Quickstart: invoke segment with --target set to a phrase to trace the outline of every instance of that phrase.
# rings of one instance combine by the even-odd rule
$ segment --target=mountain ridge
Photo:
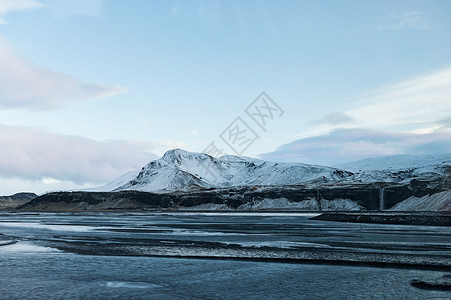
[[[132,190],[163,193],[180,191],[184,192],[202,189],[222,188],[263,185],[268,186],[305,184],[318,185],[341,185],[357,183],[397,183],[408,182],[413,179],[431,179],[446,174],[451,174],[451,154],[431,155],[400,155],[360,160],[332,167],[299,163],[286,163],[265,161],[253,158],[228,155],[216,158],[204,153],[189,152],[181,149],[173,149],[166,152],[161,158],[150,162],[140,170],[127,173],[117,178],[108,184],[101,187],[87,190],[88,191],[117,191]]]
[[[200,189],[222,188],[244,186],[271,185],[291,185],[318,182],[330,182],[339,181],[354,174],[351,172],[331,167],[305,164],[301,163],[279,163],[250,158],[234,156],[229,155],[215,158],[207,154],[191,152],[179,149],[173,149],[168,151],[159,159],[152,161],[141,169],[137,176],[124,184],[119,184],[114,188],[107,190],[98,189],[94,191],[116,191],[131,190],[153,192],[161,192],[188,191]],[[104,187],[112,188],[114,184],[108,184]],[[112,182],[123,183],[119,179]]]
[[[81,191],[50,193],[37,198],[22,207],[26,210],[60,211],[71,210],[109,210],[113,209],[176,210],[190,209],[211,210],[293,210],[317,211],[338,210],[366,210],[370,211],[403,210],[419,211],[430,210],[448,211],[451,207],[451,155],[427,156],[397,156],[363,160],[351,163],[347,170],[330,167],[297,163],[284,163],[270,162],[252,158],[229,156],[215,158],[206,154],[174,149],[167,152],[159,159],[153,160],[139,171],[130,172],[119,177],[103,187]]]

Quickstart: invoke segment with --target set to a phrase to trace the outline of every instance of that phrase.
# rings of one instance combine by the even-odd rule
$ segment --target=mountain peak
[[[199,165],[199,161],[211,156],[202,153],[198,153],[186,151],[178,148],[175,149],[172,149],[167,151],[162,157],[161,159],[154,161],[155,162],[162,161],[167,164],[179,167],[186,163],[191,164],[196,161]],[[147,166],[153,166],[156,164],[152,162]]]
[[[162,158],[169,157],[179,157],[188,155],[194,153],[186,151],[179,148],[174,148],[176,149],[172,149],[165,152]]]
[[[272,185],[290,185],[316,181],[320,179],[324,181],[334,181],[339,179],[335,168],[297,164],[274,163],[250,158],[234,156],[226,156],[215,158],[203,153],[190,152],[180,149],[173,149],[166,152],[161,159],[152,161],[143,168],[135,178],[120,186],[116,186],[115,191],[124,190],[134,190],[160,192],[187,191],[200,188],[223,188],[239,186]],[[342,171],[346,176],[350,172]]]

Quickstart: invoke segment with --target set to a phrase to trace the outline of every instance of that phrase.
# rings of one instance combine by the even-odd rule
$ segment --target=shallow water
[[[448,228],[438,227],[340,223],[313,221],[302,215],[286,215],[150,214],[87,213],[82,214],[0,214],[0,299],[87,299],[123,298],[144,299],[297,299],[450,299],[450,292],[421,290],[410,286],[411,279],[432,280],[448,274],[448,270],[424,270],[414,264],[408,268],[374,266],[373,262],[384,259],[405,263],[423,258],[439,264],[450,261],[451,235]],[[299,263],[318,258],[340,258],[350,264],[366,260],[368,265],[347,265]],[[198,258],[181,258],[173,256],[194,256]]]

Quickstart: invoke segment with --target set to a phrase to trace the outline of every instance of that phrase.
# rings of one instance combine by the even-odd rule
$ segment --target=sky
[[[274,161],[334,165],[363,158],[402,154],[434,154],[451,152],[451,0],[310,1],[164,0],[0,0],[0,196],[25,191],[40,193],[48,191],[86,188],[101,185],[128,171],[140,168],[170,149],[177,148],[214,155],[229,154],[242,155]]]

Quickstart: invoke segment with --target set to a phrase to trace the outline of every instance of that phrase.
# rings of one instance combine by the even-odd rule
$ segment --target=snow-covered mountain
[[[165,153],[163,157],[148,164],[133,179],[125,175],[102,187],[95,191],[115,191],[132,190],[152,192],[159,192],[190,191],[199,188],[222,188],[240,186],[273,185],[288,185],[317,182],[338,182],[353,175],[349,172],[335,168],[297,163],[277,163],[254,159],[227,155],[216,159],[206,154],[189,152],[175,148]]]
[[[138,171],[125,174],[105,186],[87,191],[50,193],[40,196],[20,208],[22,209],[52,211],[127,209],[172,210],[187,209],[204,210],[218,209],[257,210],[291,210],[314,211],[341,210],[375,210],[449,211],[451,207],[451,155],[425,156],[396,156],[358,161],[343,165],[342,169],[297,163],[278,163],[249,158],[233,156],[224,156],[217,159],[206,154],[196,153],[176,149],[166,152],[162,158],[153,161]]]
[[[451,153],[446,154],[430,155],[399,155],[387,156],[376,158],[371,158],[359,160],[339,165],[336,167],[356,172],[359,171],[375,171],[390,170],[394,171],[398,170],[415,169],[420,173],[433,172],[442,172],[442,168],[446,166],[451,166]]]
[[[175,148],[165,153],[162,158],[151,162],[139,171],[133,171],[123,175],[106,185],[88,191],[123,191],[130,190],[163,193],[195,191],[199,189],[211,189],[250,186],[283,186],[303,184],[313,188],[321,186],[346,186],[358,184],[370,184],[374,183],[378,186],[382,183],[394,183],[407,184],[413,179],[430,180],[443,176],[451,176],[451,154],[446,154],[433,156],[427,155],[399,155],[361,160],[341,165],[337,168],[299,163],[276,163],[251,158],[234,156],[223,156],[217,159],[206,154],[189,152]]]
[[[352,179],[357,182],[399,182],[408,181],[414,178],[428,179],[448,174],[451,175],[451,154],[441,154],[439,155],[397,155],[365,159],[343,164],[337,165],[337,167],[355,173],[355,175]]]

